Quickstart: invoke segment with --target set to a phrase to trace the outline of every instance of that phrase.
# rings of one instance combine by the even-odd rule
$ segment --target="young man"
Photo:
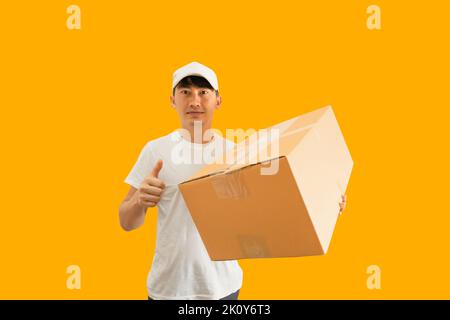
[[[137,228],[143,224],[148,207],[158,206],[157,238],[155,252],[151,269],[147,281],[149,299],[237,299],[243,280],[243,273],[237,261],[212,261],[209,256],[177,186],[181,182],[187,179],[203,167],[206,163],[174,161],[174,150],[191,154],[199,151],[203,155],[223,152],[234,144],[217,134],[212,134],[209,139],[194,132],[195,126],[201,124],[202,134],[211,128],[214,112],[221,104],[221,98],[219,94],[217,77],[213,70],[197,62],[192,62],[175,71],[173,75],[171,105],[177,111],[183,130],[177,130],[167,135],[149,142],[144,146],[135,165],[125,180],[131,187],[119,210],[120,223],[123,229],[130,231]],[[345,206],[345,197],[340,205],[342,211]]]

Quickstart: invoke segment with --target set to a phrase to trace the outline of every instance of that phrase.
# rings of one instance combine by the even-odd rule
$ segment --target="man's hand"
[[[144,180],[137,191],[138,193],[138,204],[146,208],[153,207],[160,201],[160,197],[162,193],[165,188],[164,182],[158,178],[159,173],[162,168],[163,164],[163,160],[158,160],[155,166],[150,173]]]
[[[345,193],[344,195],[340,196],[342,197],[342,201],[339,203],[340,209],[339,214],[343,214],[342,213],[346,206],[346,202],[347,198]]]

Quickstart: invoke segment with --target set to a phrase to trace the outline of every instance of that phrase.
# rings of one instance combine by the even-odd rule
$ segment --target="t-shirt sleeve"
[[[143,148],[137,160],[132,169],[129,173],[124,182],[132,186],[137,189],[138,189],[143,180],[148,176],[151,170],[156,163],[154,155],[152,149],[152,143],[148,142]]]

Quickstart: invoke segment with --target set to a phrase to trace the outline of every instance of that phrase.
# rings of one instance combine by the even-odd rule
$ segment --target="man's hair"
[[[185,77],[177,84],[173,90],[173,95],[175,95],[175,92],[176,88],[188,88],[192,86],[200,88],[205,88],[210,89],[215,91],[215,92],[218,97],[219,94],[218,90],[214,90],[210,83],[203,77],[199,76],[189,76]]]

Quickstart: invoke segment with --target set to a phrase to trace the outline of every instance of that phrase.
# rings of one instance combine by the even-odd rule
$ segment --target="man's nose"
[[[194,92],[192,95],[192,97],[190,101],[190,106],[193,107],[200,107],[200,100],[201,102],[200,95],[198,93]]]

